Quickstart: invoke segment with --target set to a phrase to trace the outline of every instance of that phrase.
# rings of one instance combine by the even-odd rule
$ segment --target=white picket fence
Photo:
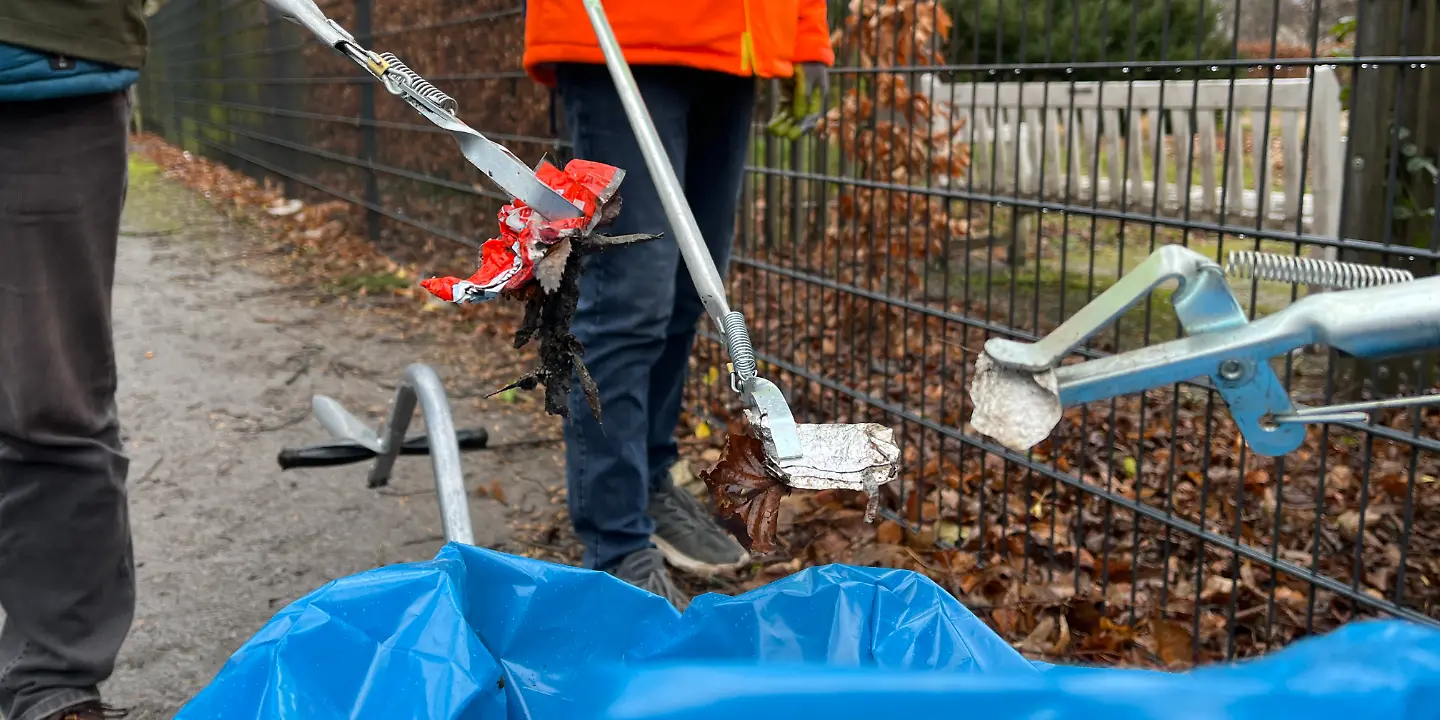
[[[926,73],[914,85],[936,104],[935,131],[957,128],[955,138],[971,144],[972,161],[965,177],[937,178],[940,183],[993,195],[1052,200],[1173,217],[1183,216],[1245,226],[1262,217],[1264,227],[1294,231],[1298,217],[1305,233],[1337,238],[1344,144],[1339,86],[1333,68],[1317,67],[1308,78],[1121,82],[945,83]],[[1156,143],[1167,117],[1169,134]],[[1278,158],[1272,154],[1272,138],[1279,138]],[[1182,140],[1188,136],[1195,144],[1191,153]],[[1122,128],[1121,114],[1128,110],[1128,127]],[[1244,128],[1251,130],[1251,143],[1243,142]],[[1155,193],[1156,177],[1162,178],[1161,192]],[[1308,126],[1309,149],[1303,149]]]

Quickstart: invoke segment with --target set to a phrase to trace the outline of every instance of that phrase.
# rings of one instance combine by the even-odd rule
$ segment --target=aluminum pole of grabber
[[[679,180],[670,162],[607,17],[600,0],[584,0],[584,5],[597,37],[608,68],[655,185],[666,215],[693,282],[707,312],[723,333],[725,329],[724,319],[730,311],[721,276],[704,242]]]

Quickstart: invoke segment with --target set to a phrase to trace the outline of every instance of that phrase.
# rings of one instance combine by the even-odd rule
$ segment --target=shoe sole
[[[749,563],[751,559],[748,553],[743,554],[740,559],[733,563],[727,564],[721,564],[709,563],[690,556],[680,551],[674,546],[659,536],[652,536],[651,540],[662,553],[669,564],[677,568],[693,574],[704,576],[712,576],[727,571],[739,569]]]

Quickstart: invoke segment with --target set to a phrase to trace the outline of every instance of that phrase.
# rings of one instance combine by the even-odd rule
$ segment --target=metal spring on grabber
[[[758,369],[754,350],[743,315],[738,311],[732,311],[723,317],[723,327],[728,348],[732,358],[733,369],[738,379],[743,383],[756,376]]]
[[[1319,286],[1335,290],[1355,289],[1413,281],[1413,273],[1400,269],[1252,251],[1231,251],[1225,266],[1225,274],[1234,277]]]
[[[411,91],[453,115],[458,111],[458,105],[452,97],[440,90],[427,80],[411,69],[391,53],[380,53],[381,58],[387,63],[387,74],[393,73],[398,76]],[[387,78],[387,85],[391,84]],[[392,87],[392,93],[396,90]]]

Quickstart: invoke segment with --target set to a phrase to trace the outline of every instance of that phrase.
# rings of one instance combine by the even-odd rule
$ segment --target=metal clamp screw
[[[1245,364],[1238,360],[1231,359],[1221,362],[1219,369],[1219,375],[1224,379],[1230,381],[1235,381],[1241,379],[1245,373]]]

